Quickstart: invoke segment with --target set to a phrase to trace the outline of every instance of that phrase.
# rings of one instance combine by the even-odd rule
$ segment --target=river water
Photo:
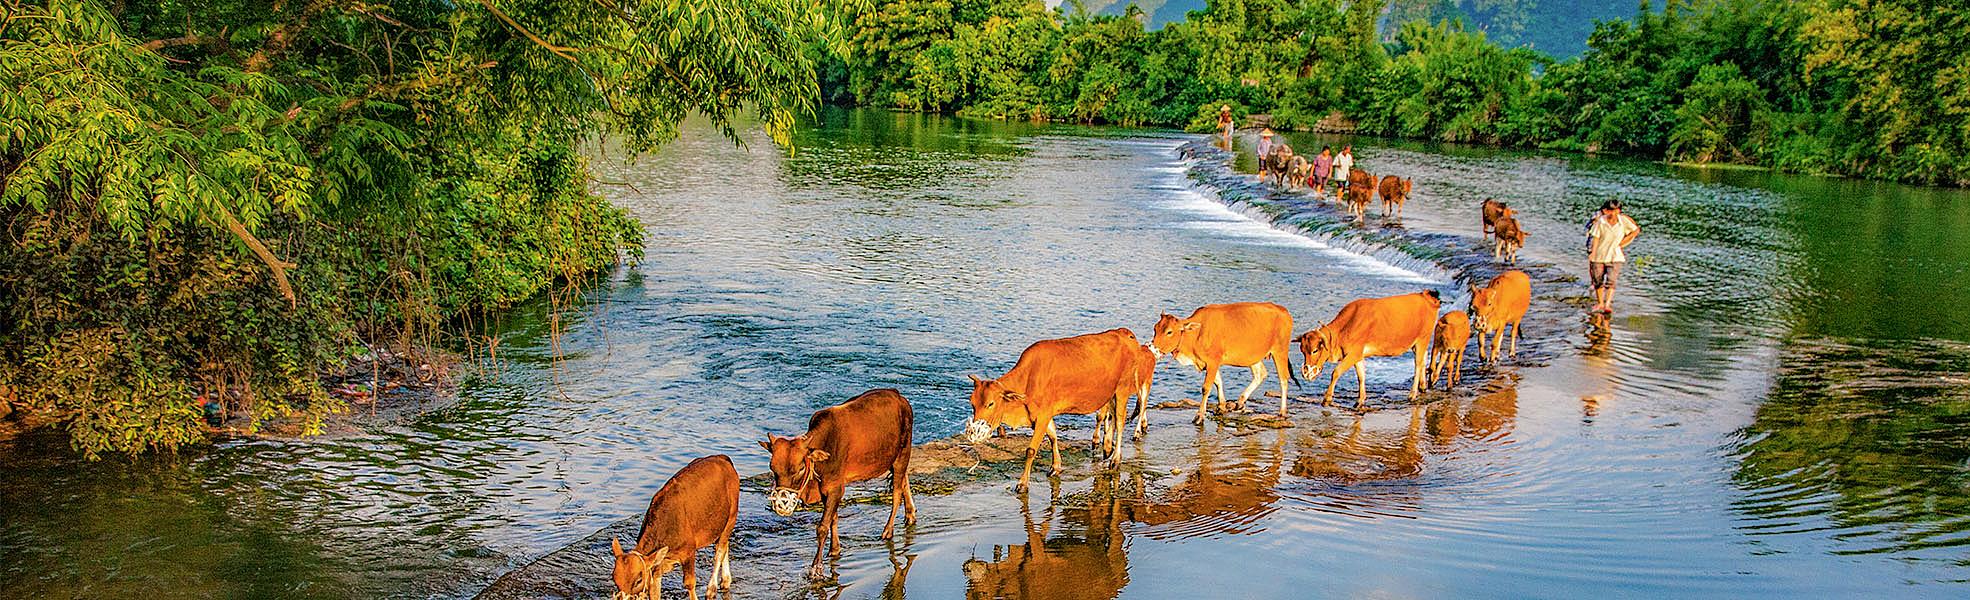
[[[1387,229],[1376,208],[1361,226],[1270,226],[1268,214],[1231,208],[1175,150],[1195,138],[1163,132],[994,123],[873,111],[835,111],[800,133],[792,156],[753,136],[740,148],[702,125],[654,154],[628,161],[598,148],[599,189],[647,225],[646,258],[594,283],[556,322],[545,302],[516,309],[489,329],[502,340],[497,360],[480,357],[455,406],[333,440],[230,442],[173,456],[77,461],[48,436],[0,447],[0,597],[471,597],[501,575],[614,527],[636,516],[668,475],[696,456],[727,452],[745,475],[766,469],[757,439],[802,428],[808,413],[874,387],[898,387],[916,406],[919,442],[957,434],[968,414],[966,375],[996,376],[1032,341],[1125,326],[1146,337],[1157,315],[1215,302],[1265,299],[1287,306],[1301,331],[1322,323],[1350,299],[1436,289],[1461,308],[1460,272],[1434,247],[1364,244],[1361,236],[1477,235],[1476,203],[1493,196],[1518,207],[1532,237],[1523,260],[1576,277],[1586,214],[1606,198],[1623,198],[1644,230],[1606,328],[1585,319],[1579,283],[1541,282],[1543,315],[1526,355],[1494,372],[1466,362],[1485,390],[1405,400],[1407,358],[1369,361],[1373,411],[1362,416],[1295,402],[1295,428],[1274,431],[1188,425],[1188,411],[1152,411],[1152,436],[1130,449],[1121,476],[1103,476],[1079,462],[1023,499],[994,478],[918,494],[921,522],[889,544],[875,539],[886,506],[849,508],[835,582],[809,587],[797,575],[812,550],[811,514],[772,517],[755,491],[742,498],[737,597],[1260,597],[1895,596],[1962,597],[1970,581],[1970,317],[1959,307],[1970,286],[1970,194],[1959,191],[1482,149],[1355,139],[1362,168],[1416,177],[1402,229]],[[1165,362],[1152,402],[1194,396],[1201,376]],[[1063,437],[1086,441],[1087,418],[1066,418]],[[607,584],[586,579],[552,589],[583,596]],[[1302,151],[1336,139],[1291,137]],[[1236,369],[1226,385],[1235,393],[1249,377]]]

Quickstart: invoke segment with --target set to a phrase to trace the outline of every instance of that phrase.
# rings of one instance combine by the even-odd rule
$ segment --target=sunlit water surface
[[[954,598],[1588,596],[1962,596],[1970,569],[1970,327],[1960,302],[1970,291],[1970,196],[1960,192],[1743,172],[1685,171],[1644,163],[1358,140],[1362,167],[1417,178],[1405,227],[1476,235],[1478,200],[1495,196],[1519,207],[1532,238],[1524,257],[1577,272],[1586,213],[1606,198],[1624,199],[1643,228],[1610,331],[1572,322],[1566,352],[1506,369],[1519,377],[1498,394],[1444,398],[1415,408],[1387,393],[1365,418],[1296,404],[1306,428],[1235,436],[1166,411],[1121,478],[1097,477],[1083,464],[1022,500],[996,481],[917,498],[924,521],[892,544],[873,539],[884,506],[851,507],[838,583],[809,588],[794,573],[811,553],[811,514],[780,520],[747,495],[737,595]],[[638,513],[669,474],[696,456],[728,452],[746,475],[766,469],[756,440],[802,427],[808,413],[873,387],[898,387],[916,406],[919,442],[946,437],[963,428],[967,374],[997,375],[1033,340],[1128,326],[1146,338],[1157,315],[1213,302],[1268,299],[1292,310],[1299,331],[1322,323],[1350,299],[1437,288],[1462,304],[1453,275],[1421,261],[1362,254],[1255,222],[1194,187],[1174,149],[1189,138],[1166,133],[1010,125],[869,111],[828,113],[789,156],[757,138],[741,149],[700,126],[654,155],[626,162],[610,148],[597,149],[599,189],[647,225],[646,258],[596,283],[550,344],[546,305],[525,306],[491,329],[503,342],[454,407],[362,435],[323,440],[235,442],[179,455],[80,463],[46,437],[17,442],[0,457],[0,597],[469,597],[499,575]],[[1194,395],[1198,375],[1165,362],[1154,401]],[[1406,379],[1406,359],[1376,359],[1368,374],[1384,390]],[[1064,419],[1069,440],[1086,440],[1086,419]],[[1301,150],[1335,140],[1297,136]]]

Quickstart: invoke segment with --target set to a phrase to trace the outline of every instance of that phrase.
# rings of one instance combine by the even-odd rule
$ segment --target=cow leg
[[[1291,376],[1289,353],[1289,346],[1283,343],[1275,347],[1271,355],[1276,369],[1281,389],[1280,411],[1279,415],[1283,418],[1288,416],[1288,396],[1289,392],[1288,381]]]
[[[1365,406],[1366,393],[1365,380],[1365,368],[1360,358],[1356,358],[1353,367],[1357,376],[1358,398],[1356,409],[1359,411]]]
[[[1050,416],[1046,419],[1047,427],[1047,435],[1051,442],[1052,466],[1050,476],[1057,476],[1062,472],[1059,449],[1060,443],[1057,432],[1057,428],[1052,417]]]
[[[886,519],[884,529],[880,539],[887,540],[892,539],[894,530],[893,526],[898,509],[901,504],[900,497],[901,489],[897,480],[899,475],[903,471],[898,471],[892,464],[891,481],[891,509]]]
[[[1413,347],[1415,368],[1410,395],[1412,399],[1423,389],[1423,384],[1426,368],[1426,356],[1429,351],[1429,345],[1425,342]]]
[[[1332,401],[1338,380],[1346,371],[1345,362],[1342,365],[1338,365],[1336,370],[1334,371],[1328,387],[1325,392],[1323,400],[1323,406],[1332,406]]]
[[[1136,438],[1139,440],[1146,436],[1147,424],[1146,402],[1150,391],[1150,385],[1146,383],[1141,386],[1136,398],[1137,400],[1137,415]]]
[[[1267,373],[1263,359],[1249,367],[1253,375],[1253,379],[1241,393],[1241,397],[1237,407],[1242,411],[1253,392],[1262,385]]]
[[[1500,361],[1500,350],[1507,332],[1505,328],[1509,325],[1501,325],[1497,331],[1491,342],[1491,351],[1490,349],[1491,360],[1494,364]]]
[[[1512,337],[1509,354],[1515,357],[1516,353],[1516,346],[1519,339],[1519,334],[1521,326],[1521,322],[1515,322],[1511,324],[1512,328]]]
[[[717,585],[719,589],[729,590],[731,586],[730,553],[731,537],[736,526],[736,521],[728,525],[722,533],[715,547],[713,580],[711,583]],[[709,584],[707,594],[710,595]]]
[[[1205,369],[1205,378],[1199,400],[1199,409],[1193,421],[1196,426],[1204,423],[1210,399],[1211,391],[1216,383],[1218,372],[1216,365],[1208,365]],[[1220,401],[1222,404],[1222,395],[1220,391]]]
[[[914,503],[909,480],[909,467],[911,460],[911,447],[906,442],[901,449],[898,457],[892,464],[892,487],[900,489],[906,524],[913,527],[916,522]]]
[[[823,578],[825,574],[822,564],[827,552],[827,542],[834,523],[836,504],[828,495],[828,491],[824,488],[822,492],[822,501],[824,509],[823,517],[816,527],[817,537],[815,556],[807,573],[807,577],[811,580],[818,580]]]
[[[688,595],[692,600],[696,600],[699,596],[696,586],[695,566],[696,552],[694,551],[682,561],[681,567],[683,574],[683,582]]]
[[[1016,487],[1017,492],[1025,493],[1028,489],[1028,484],[1034,460],[1038,453],[1039,446],[1045,438],[1045,432],[1037,427],[1026,449],[1024,465],[1021,477]]]

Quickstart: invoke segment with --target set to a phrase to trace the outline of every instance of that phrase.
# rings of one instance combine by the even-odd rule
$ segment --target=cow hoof
[[[806,578],[812,581],[819,581],[824,579],[826,574],[820,565],[813,565],[806,572]]]
[[[1016,483],[1013,488],[1015,492],[1022,494],[1026,493],[1028,490],[1028,484],[1023,481],[1022,482]]]
[[[1193,425],[1203,425],[1205,418],[1201,415],[1196,415],[1192,420]]]

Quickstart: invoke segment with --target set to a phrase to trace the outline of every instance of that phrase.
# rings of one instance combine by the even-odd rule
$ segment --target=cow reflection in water
[[[1120,501],[1113,492],[1115,475],[1099,475],[1086,508],[1056,509],[1054,502],[1049,501],[1046,515],[1036,523],[1030,507],[1022,497],[1021,510],[1027,538],[1025,544],[994,547],[991,560],[970,559],[963,564],[968,599],[1113,599],[1128,582],[1127,559],[1116,508]],[[1060,536],[1048,539],[1056,511],[1060,512],[1066,529]]]
[[[1283,431],[1259,432],[1250,437],[1240,437],[1235,445],[1223,445],[1200,432],[1196,445],[1196,459],[1181,480],[1153,499],[1138,499],[1122,505],[1123,517],[1128,521],[1151,526],[1143,535],[1154,538],[1179,538],[1240,532],[1275,509],[1285,453],[1286,435]],[[1259,443],[1254,437],[1271,437],[1272,443]]]
[[[1443,400],[1412,408],[1405,428],[1395,432],[1364,428],[1365,416],[1356,416],[1346,432],[1331,438],[1319,439],[1304,448],[1292,467],[1292,475],[1347,484],[1412,478],[1423,474],[1426,454],[1449,454],[1471,446],[1499,443],[1513,430],[1517,408],[1516,389],[1508,387],[1466,401]],[[1425,432],[1429,434],[1429,446],[1423,444]]]

